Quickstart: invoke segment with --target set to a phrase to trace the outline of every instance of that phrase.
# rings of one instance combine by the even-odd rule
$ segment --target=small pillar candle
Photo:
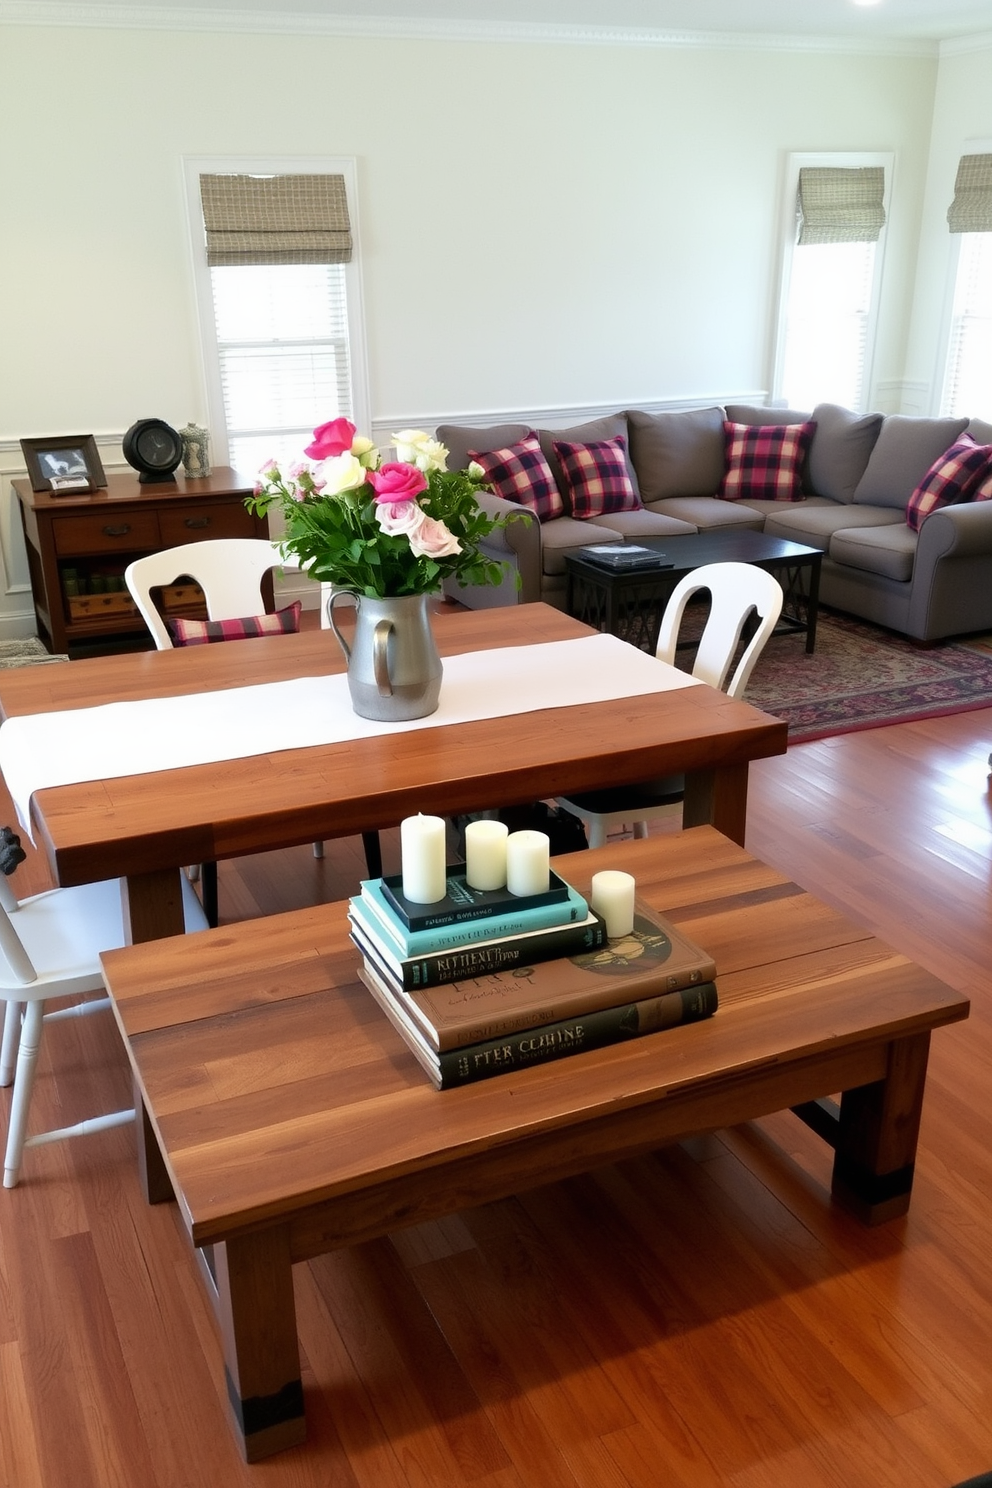
[[[547,834],[530,830],[522,830],[509,834],[507,841],[507,886],[511,894],[522,896],[547,892],[550,878],[549,862],[550,854],[550,841]]]
[[[591,908],[605,920],[609,939],[617,938],[630,934],[633,928],[634,917],[635,879],[629,874],[620,871],[604,870],[593,875],[591,887]]]
[[[417,903],[434,903],[444,898],[446,891],[446,851],[444,818],[419,814],[402,820],[401,829],[402,890],[406,898]]]
[[[507,851],[508,827],[503,822],[486,819],[469,823],[465,828],[466,881],[469,886],[481,890],[495,890],[503,887],[507,881]]]

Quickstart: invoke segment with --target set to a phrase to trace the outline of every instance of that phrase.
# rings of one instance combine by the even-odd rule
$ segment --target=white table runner
[[[607,634],[577,639],[445,656],[439,709],[430,716],[404,723],[383,723],[359,717],[352,711],[345,674],[316,676],[192,695],[138,700],[11,718],[0,727],[0,765],[23,829],[30,835],[29,798],[39,789],[216,762],[560,707],[574,706],[668,691],[698,683],[690,676]]]

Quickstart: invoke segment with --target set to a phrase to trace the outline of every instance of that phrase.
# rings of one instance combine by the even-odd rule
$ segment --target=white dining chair
[[[126,1124],[135,1118],[133,1108],[98,1115],[69,1126],[28,1134],[28,1118],[43,1030],[51,1023],[109,1009],[99,958],[101,952],[124,945],[121,880],[109,880],[68,888],[57,888],[18,901],[3,871],[0,875],[0,999],[6,1004],[0,1048],[0,1086],[13,1086],[4,1164],[4,1188],[16,1187],[25,1149]],[[205,912],[185,875],[181,875],[186,931],[191,932],[207,928]],[[47,1000],[72,996],[85,998],[46,1013]],[[98,999],[86,996],[96,992],[103,994]]]
[[[298,559],[283,554],[278,542],[255,538],[219,538],[185,544],[137,558],[125,569],[124,578],[128,589],[159,650],[173,649],[174,642],[152,594],[183,576],[194,579],[202,589],[209,620],[227,620],[251,617],[263,613],[262,583],[266,575],[276,568],[299,569]],[[192,877],[201,876],[203,897],[211,925],[218,922],[216,863],[192,866]],[[363,832],[362,837],[369,877],[379,877],[382,871],[381,848],[377,832]],[[323,842],[313,842],[314,857],[323,857]]]
[[[662,618],[655,655],[661,660],[673,665],[686,608],[697,595],[709,591],[710,607],[693,662],[692,675],[735,698],[741,697],[756,663],[781,614],[784,595],[777,578],[757,566],[738,562],[707,564],[686,575],[674,588]],[[608,832],[631,823],[634,838],[646,837],[650,820],[673,814],[684,796],[684,777],[679,775],[628,786],[611,787],[557,799],[557,805],[581,819],[587,828],[590,847],[604,846]],[[747,621],[756,615],[759,621],[731,673]]]

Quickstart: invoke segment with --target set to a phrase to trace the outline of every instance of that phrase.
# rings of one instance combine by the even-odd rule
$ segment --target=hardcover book
[[[467,884],[464,863],[449,869],[446,882],[446,895],[442,900],[427,904],[408,900],[402,892],[402,873],[380,879],[384,897],[408,930],[427,929],[505,914],[566,901],[568,897],[568,884],[552,871],[549,876],[549,888],[545,893],[523,896],[513,895],[506,886],[493,890],[483,890]]]
[[[402,958],[426,955],[478,941],[497,939],[565,924],[576,924],[588,920],[589,908],[586,899],[566,883],[566,897],[560,901],[529,907],[518,907],[505,913],[419,930],[407,929],[385,896],[380,879],[362,881],[361,895],[349,901],[351,908],[358,908],[366,919],[370,916],[379,936]]]
[[[716,984],[707,982],[595,1012],[584,1017],[564,1020],[440,1053],[429,1046],[418,1028],[373,965],[367,961],[358,974],[437,1089],[448,1089],[504,1073],[519,1070],[709,1017],[718,1009]]]
[[[650,906],[637,901],[633,931],[623,939],[603,940],[599,947],[564,954],[554,959],[493,962],[489,971],[483,968],[467,976],[448,977],[444,983],[417,983],[400,977],[380,953],[378,945],[357,939],[360,949],[373,963],[433,1049],[443,1051],[507,1035],[713,981],[716,976],[715,959]]]
[[[363,900],[352,901],[349,912],[352,928],[352,938],[363,952],[374,956],[388,976],[399,988],[413,990],[511,969],[547,959],[575,955],[607,945],[606,923],[591,911],[583,921],[485,941],[470,942],[441,951],[403,958],[379,932],[379,923],[364,911]]]

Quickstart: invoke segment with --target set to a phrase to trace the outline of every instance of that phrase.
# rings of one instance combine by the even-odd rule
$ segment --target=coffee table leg
[[[889,1072],[884,1080],[845,1092],[842,1096],[831,1190],[836,1200],[871,1226],[906,1214],[910,1202],[929,1048],[929,1033],[894,1041],[890,1047]]]
[[[306,1432],[288,1233],[283,1227],[251,1234],[213,1247],[213,1274],[216,1285],[216,1303],[224,1351],[226,1381],[234,1429],[247,1462],[253,1462],[305,1440]]]

